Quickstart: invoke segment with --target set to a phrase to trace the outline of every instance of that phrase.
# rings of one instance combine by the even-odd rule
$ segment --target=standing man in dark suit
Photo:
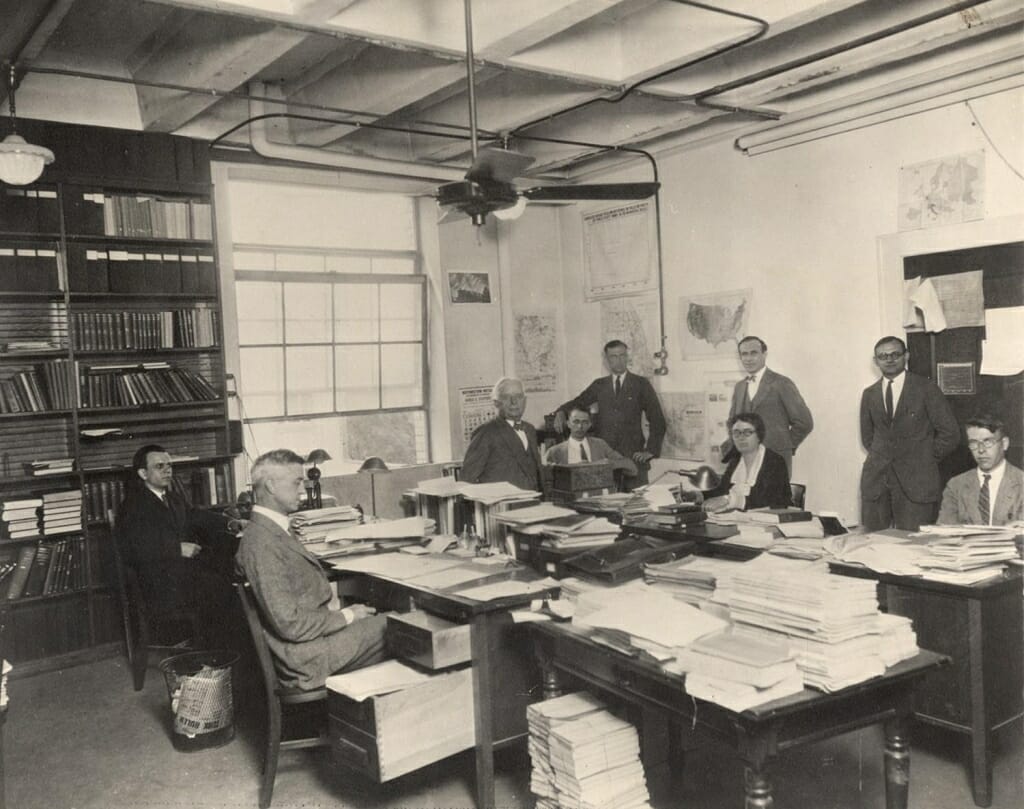
[[[290,450],[279,449],[264,454],[256,460],[251,473],[255,500],[252,517],[243,534],[236,557],[239,568],[247,578],[260,608],[263,631],[275,661],[281,683],[286,686],[312,690],[322,687],[327,676],[382,661],[386,657],[384,638],[386,619],[369,606],[356,604],[340,609],[330,609],[333,592],[327,576],[317,558],[310,554],[290,531],[289,514],[297,510],[303,491],[303,458]]]
[[[470,483],[508,482],[522,489],[536,491],[542,491],[540,454],[535,427],[522,419],[527,399],[522,382],[516,378],[504,377],[494,385],[492,397],[499,416],[475,429],[464,458],[460,479]]]
[[[732,419],[739,413],[757,413],[764,421],[766,430],[763,445],[785,459],[788,471],[792,474],[792,459],[797,447],[813,430],[813,418],[801,394],[792,380],[766,367],[767,344],[758,337],[749,335],[738,343],[739,358],[747,376],[735,385],[728,419]],[[734,449],[730,438],[722,446],[723,459]]]
[[[115,522],[117,539],[124,560],[135,571],[147,607],[153,616],[172,616],[185,610],[197,612],[212,634],[196,640],[206,643],[214,639],[212,633],[234,603],[230,581],[233,544],[228,517],[207,510],[194,508],[181,495],[172,489],[173,469],[170,456],[162,446],[151,444],[140,448],[133,457],[132,476]]]
[[[620,340],[612,340],[604,346],[604,356],[611,375],[596,379],[576,398],[560,406],[555,414],[555,427],[560,431],[564,430],[567,416],[575,407],[593,412],[596,403],[597,416],[594,434],[620,453],[636,462],[639,472],[636,477],[627,480],[626,488],[630,489],[647,483],[650,460],[659,455],[666,428],[664,416],[657,396],[649,380],[628,371],[629,356],[627,344]],[[648,434],[645,439],[642,427],[642,419],[645,415],[648,423]]]
[[[860,409],[862,443],[868,451],[861,476],[862,524],[869,531],[893,527],[916,532],[921,525],[934,523],[942,490],[938,462],[956,447],[959,441],[959,425],[939,388],[929,380],[906,371],[907,351],[905,343],[897,337],[889,336],[877,341],[874,350],[874,360],[883,377],[863,392]]]

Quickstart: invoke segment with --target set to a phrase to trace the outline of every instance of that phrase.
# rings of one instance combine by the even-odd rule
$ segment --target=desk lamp
[[[315,449],[306,457],[306,463],[312,464],[311,468],[307,470],[307,478],[313,483],[310,492],[310,507],[316,509],[322,508],[322,498],[320,478],[322,473],[316,465],[332,459],[327,451],[322,449]]]
[[[716,488],[720,482],[720,478],[713,468],[707,465],[702,465],[697,468],[692,470],[678,470],[678,475],[688,478],[695,487],[702,492],[710,491]]]
[[[390,471],[384,460],[376,456],[372,456],[365,460],[358,471],[361,472],[385,472]]]

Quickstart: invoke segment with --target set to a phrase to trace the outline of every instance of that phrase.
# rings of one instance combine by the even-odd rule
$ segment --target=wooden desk
[[[545,698],[559,696],[557,676],[564,673],[588,686],[635,706],[675,720],[689,741],[716,739],[732,747],[745,765],[746,809],[768,809],[774,803],[768,769],[773,758],[783,751],[880,722],[885,722],[886,809],[906,809],[909,788],[909,748],[906,735],[906,721],[913,711],[913,695],[923,677],[946,663],[944,656],[926,651],[889,669],[885,675],[831,694],[809,690],[738,713],[705,701],[695,701],[684,692],[685,676],[667,673],[658,666],[614,651],[588,639],[589,631],[567,624],[531,624],[537,655],[545,669]]]
[[[920,645],[951,657],[952,666],[929,677],[919,696],[916,715],[922,721],[968,735],[971,746],[970,768],[974,801],[978,806],[989,807],[992,799],[991,733],[1024,715],[1022,636],[1024,632],[1024,611],[1022,607],[1022,576],[1019,568],[994,579],[974,585],[953,585],[912,577],[877,573],[859,566],[842,563],[831,563],[832,572],[879,581],[889,613],[911,617]]]
[[[435,590],[374,574],[354,573],[347,592],[360,597],[381,610],[409,611],[413,606],[451,620],[471,624],[470,639],[473,663],[473,693],[475,724],[476,794],[478,809],[491,809],[495,802],[493,753],[495,749],[522,738],[527,734],[526,707],[536,699],[538,681],[528,633],[512,623],[510,611],[528,605],[538,594],[508,597],[486,602],[474,601],[445,591]],[[517,565],[497,572],[488,581],[513,579],[523,581],[535,581],[541,578],[535,571]],[[548,594],[558,592],[554,587]]]

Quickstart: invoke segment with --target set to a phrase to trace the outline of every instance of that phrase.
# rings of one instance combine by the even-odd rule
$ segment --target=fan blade
[[[659,182],[648,182],[644,183],[620,183],[598,184],[562,185],[543,186],[522,190],[520,194],[530,200],[549,201],[594,200],[640,200],[653,196],[661,186]]]
[[[465,175],[467,179],[477,182],[484,180],[492,180],[500,182],[508,182],[517,177],[530,165],[534,162],[535,158],[519,153],[501,149],[485,147],[479,151],[476,159]]]
[[[468,215],[459,209],[451,207],[441,209],[441,214],[438,219],[437,225],[440,225],[459,220],[468,218]]]

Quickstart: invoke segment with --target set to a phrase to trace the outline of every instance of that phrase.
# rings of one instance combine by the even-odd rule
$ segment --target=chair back
[[[805,506],[806,484],[790,483],[792,505],[798,508],[803,509]]]
[[[234,584],[240,600],[244,616],[252,639],[263,681],[267,699],[272,702],[276,699],[279,693],[279,682],[272,655],[264,634],[258,606],[250,584],[245,578],[241,576]]]

